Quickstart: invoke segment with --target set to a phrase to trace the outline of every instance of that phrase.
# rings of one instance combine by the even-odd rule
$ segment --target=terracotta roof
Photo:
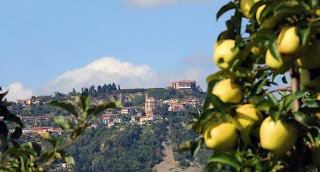
[[[181,80],[183,81],[178,81],[181,82],[194,82],[190,80]]]

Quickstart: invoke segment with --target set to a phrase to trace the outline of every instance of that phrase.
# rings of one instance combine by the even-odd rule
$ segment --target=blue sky
[[[0,86],[11,91],[8,96],[10,100],[27,98],[33,95],[49,95],[55,91],[67,93],[75,87],[78,92],[82,86],[95,85],[114,82],[124,88],[139,88],[166,87],[172,81],[187,79],[196,80],[201,87],[205,89],[205,80],[207,75],[217,70],[212,59],[213,47],[218,34],[225,29],[223,18],[216,22],[215,16],[218,9],[229,1],[213,0],[95,0],[90,1],[78,0],[59,1],[39,0],[30,0],[26,1],[0,1],[0,45],[1,49],[0,54],[1,66],[0,71],[2,75]]]

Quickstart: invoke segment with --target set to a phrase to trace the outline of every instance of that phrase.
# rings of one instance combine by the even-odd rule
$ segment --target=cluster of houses
[[[63,131],[61,128],[45,127],[26,127],[22,129],[22,132],[25,134],[44,134],[42,133],[56,134],[60,135],[64,132]]]
[[[167,99],[169,100],[156,99],[153,97],[149,97],[147,93],[145,95],[144,115],[142,112],[140,107],[125,107],[118,111],[105,111],[103,115],[90,127],[96,127],[100,125],[104,125],[108,127],[118,126],[120,124],[125,122],[130,124],[145,125],[152,121],[163,120],[163,114],[156,114],[157,108],[162,107],[168,107],[168,111],[174,112],[181,111],[187,111],[191,108],[204,103],[198,98],[194,96],[185,97],[184,99]],[[24,123],[30,124],[46,124],[50,119],[51,121],[53,117],[47,114],[40,116],[19,116]],[[30,127],[23,129],[23,133],[34,133],[38,134],[47,132],[48,133],[56,133],[61,134],[62,130],[60,128],[44,127]],[[181,81],[170,83],[170,87],[177,89],[195,89],[196,85],[195,81],[187,80],[183,80]],[[38,104],[45,104],[45,102],[41,102],[41,100],[33,99],[26,100],[18,100],[15,102],[23,105]],[[64,117],[72,122],[77,122],[77,118],[72,115],[68,115]]]
[[[38,99],[26,99],[24,100],[16,100],[16,102],[14,103],[19,104],[24,106],[34,104],[35,105],[39,105],[44,103],[42,100]]]

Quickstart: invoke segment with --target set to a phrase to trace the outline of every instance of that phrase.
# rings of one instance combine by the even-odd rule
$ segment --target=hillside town
[[[136,96],[144,96],[144,106],[125,106],[120,109],[110,110],[106,111],[90,124],[89,128],[106,127],[115,127],[131,125],[147,125],[154,121],[161,120],[165,120],[164,114],[160,114],[159,109],[163,109],[168,112],[186,112],[191,109],[199,107],[203,104],[203,99],[194,95],[187,95],[180,98],[161,99],[151,96],[147,93],[136,93],[133,95],[121,92],[116,96],[111,96],[110,100],[97,99],[93,99],[94,104],[99,104],[105,101],[118,101],[125,105],[127,100],[131,100]],[[43,133],[58,134],[62,134],[63,130],[53,125],[52,122],[56,114],[45,114],[37,115],[31,114],[25,115],[17,114],[26,125],[22,130],[24,134],[39,134]],[[40,106],[44,106],[52,100],[50,96],[39,96],[38,98],[34,97],[26,100],[18,100],[15,102],[16,106],[22,107],[22,109]],[[183,80],[171,83],[167,89],[170,89],[187,91],[196,89],[196,82],[189,80]],[[77,118],[69,113],[63,116],[73,123],[77,123]],[[67,97],[65,101],[72,103],[75,102],[71,99],[75,96]]]

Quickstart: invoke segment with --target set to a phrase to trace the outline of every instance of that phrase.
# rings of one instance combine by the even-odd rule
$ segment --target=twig
[[[291,85],[292,83],[291,87],[292,93],[294,93],[298,91],[299,89],[300,81],[300,77],[298,69],[299,68],[294,65],[294,67],[290,70],[291,80]],[[295,112],[299,110],[301,105],[301,99],[298,99],[294,100],[294,107],[293,111]]]
[[[292,89],[289,85],[288,87],[280,88],[273,90],[269,92],[264,93],[262,96],[267,96],[267,94],[275,92],[284,91],[291,91]]]
[[[296,152],[297,150],[296,159],[296,168],[297,172],[304,172],[304,162],[303,153],[304,149],[303,144],[303,140],[298,138],[296,145]],[[298,92],[300,83],[299,84],[300,78],[298,68],[295,64],[291,69],[290,71],[291,79],[291,83],[292,93]],[[301,104],[301,99],[298,99],[294,100],[294,106],[293,110],[294,112],[299,111]]]

